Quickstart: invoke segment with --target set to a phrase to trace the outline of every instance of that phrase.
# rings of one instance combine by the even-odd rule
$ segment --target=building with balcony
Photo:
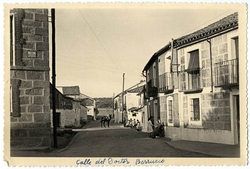
[[[134,119],[138,119],[141,123],[143,121],[142,118],[141,112],[143,112],[143,110],[141,110],[144,106],[143,102],[144,100],[140,95],[144,89],[145,83],[143,80],[138,83],[132,86],[115,96],[113,101],[114,103],[114,119],[116,123],[118,123],[126,121],[130,119],[130,118]]]
[[[173,140],[188,140],[232,144],[238,144],[240,136],[239,129],[240,110],[239,105],[239,68],[238,59],[240,55],[239,45],[238,14],[237,12],[192,33],[173,40],[168,44],[154,54],[144,68],[143,71],[146,76],[147,87],[145,92],[147,105],[150,114],[155,117],[160,117],[165,126],[165,135]]]

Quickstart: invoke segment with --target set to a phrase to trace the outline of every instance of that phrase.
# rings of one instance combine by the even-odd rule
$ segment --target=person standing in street
[[[147,132],[149,133],[149,137],[153,131],[153,124],[151,118],[149,118],[147,124]]]

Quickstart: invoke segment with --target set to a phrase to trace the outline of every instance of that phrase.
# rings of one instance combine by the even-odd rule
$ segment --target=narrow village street
[[[92,121],[83,128],[85,129],[79,129],[77,135],[73,139],[71,143],[63,150],[57,151],[57,153],[53,152],[51,154],[47,154],[48,156],[67,157],[208,157],[206,155],[179,150],[173,148],[168,145],[165,138],[153,139],[148,137],[147,133],[139,132],[133,129],[125,128],[120,124],[111,123],[109,128],[101,128],[99,119],[96,121]]]

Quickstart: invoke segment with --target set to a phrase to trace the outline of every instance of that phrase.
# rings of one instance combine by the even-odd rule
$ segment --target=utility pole
[[[56,89],[55,91],[56,83],[56,70],[55,66],[56,58],[55,60],[56,54],[55,36],[55,9],[53,8],[51,9],[51,13],[52,31],[52,98],[53,116],[53,134],[54,144],[54,148],[58,148],[57,141],[57,127],[56,110]]]
[[[124,97],[123,99],[124,95],[124,85],[125,81],[124,83],[125,73],[123,73],[123,80],[122,93],[122,123],[124,123]]]
[[[114,119],[115,106],[114,97],[115,93],[113,93],[112,104],[113,104],[112,109],[113,107],[113,117]]]

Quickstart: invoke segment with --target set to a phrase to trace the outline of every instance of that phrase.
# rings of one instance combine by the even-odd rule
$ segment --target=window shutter
[[[18,79],[11,79],[11,85],[12,99],[11,97],[12,101],[11,99],[12,105],[11,103],[12,107],[12,112],[11,112],[13,117],[19,117],[21,116],[20,107],[20,99],[19,97],[20,93],[19,89],[20,83],[21,81]]]
[[[186,71],[190,73],[192,73],[194,71],[199,69],[199,50],[195,50],[195,51],[190,52],[190,55],[188,69]]]
[[[14,11],[15,15],[14,16],[15,32],[15,43],[14,41],[15,45],[15,65],[18,66],[23,66],[24,64],[22,62],[22,48],[23,44],[22,29],[22,22],[24,15],[24,10],[22,9],[15,9]]]

